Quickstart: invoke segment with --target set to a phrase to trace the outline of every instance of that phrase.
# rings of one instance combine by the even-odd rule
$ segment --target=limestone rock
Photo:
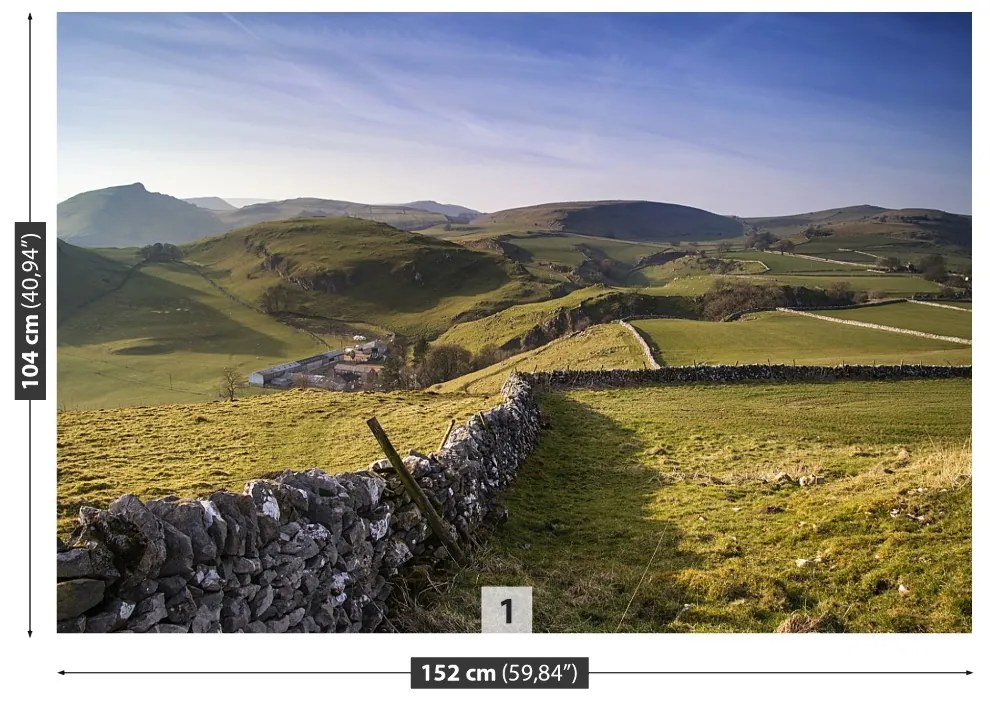
[[[136,607],[132,615],[127,624],[127,629],[137,632],[145,632],[153,626],[167,617],[167,612],[164,594],[158,593],[141,601]]]
[[[196,603],[192,595],[188,589],[184,588],[181,591],[166,600],[166,607],[167,617],[170,623],[175,624],[189,624],[195,616],[198,608]]]
[[[57,584],[57,621],[63,621],[79,616],[103,602],[106,584],[101,580],[83,578],[64,581]]]
[[[107,508],[109,513],[119,516],[134,526],[144,541],[143,552],[132,568],[132,577],[156,577],[166,558],[166,543],[161,521],[150,511],[146,508],[136,496],[128,494],[120,497]]]
[[[134,611],[136,604],[120,600],[112,600],[102,606],[100,612],[89,616],[86,629],[86,633],[107,633],[122,628]]]
[[[150,501],[147,505],[148,509],[190,538],[193,554],[193,560],[198,563],[215,561],[218,551],[216,542],[209,532],[207,524],[208,515],[212,517],[212,512],[198,502],[194,501],[171,502],[163,501]]]
[[[82,633],[86,631],[87,623],[87,618],[84,616],[79,616],[72,619],[65,620],[57,622],[56,629],[57,633]]]

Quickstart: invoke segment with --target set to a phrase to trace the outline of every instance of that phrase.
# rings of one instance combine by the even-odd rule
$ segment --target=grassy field
[[[684,386],[558,393],[542,398],[548,427],[504,501],[510,511],[508,522],[494,533],[472,565],[453,578],[437,580],[396,616],[407,629],[422,631],[478,631],[480,585],[533,586],[535,632],[770,632],[783,623],[821,631],[958,632],[972,630],[970,381],[915,381],[911,382],[720,386]],[[816,486],[774,482],[778,474],[821,477]]]
[[[972,313],[968,312],[907,302],[902,302],[875,306],[867,306],[836,311],[822,311],[823,315],[854,321],[873,323],[941,335],[972,339]]]
[[[488,367],[433,387],[438,392],[465,392],[473,394],[493,394],[499,391],[507,376],[514,370],[530,372],[563,369],[639,369],[648,365],[641,346],[627,329],[619,324],[611,323],[592,326],[586,330],[568,337],[562,338],[530,351],[519,354]]]
[[[636,269],[629,274],[626,280],[628,286],[662,286],[677,279],[688,277],[712,275],[714,271],[710,263],[705,259],[694,256],[686,256],[662,265],[652,265]],[[727,258],[719,265],[729,270],[724,275],[758,274],[767,272],[762,265],[753,260],[736,260]]]
[[[662,250],[665,245],[570,234],[542,234],[538,236],[512,237],[506,241],[525,250],[534,260],[553,262],[575,267],[587,258],[579,247],[588,247],[619,263],[632,267],[639,258]]]
[[[919,263],[922,258],[928,255],[937,254],[942,256],[950,270],[962,270],[972,265],[972,256],[965,247],[931,243],[927,241],[903,237],[894,237],[886,233],[874,233],[869,230],[856,232],[844,227],[833,236],[823,239],[807,241],[797,245],[796,252],[817,256],[848,261],[860,262],[871,267],[879,257],[890,256],[897,257],[905,264],[909,262]]]
[[[650,295],[683,296],[701,296],[711,289],[719,278],[731,278],[731,277],[711,275],[696,275],[676,278],[661,286],[639,287],[628,289]]]
[[[857,364],[887,363],[970,364],[973,352],[969,346],[812,319],[789,313],[768,312],[752,314],[732,322],[711,322],[674,319],[655,319],[632,322],[653,346],[655,358],[664,364],[675,366],[698,363],[723,364],[769,362],[789,364]]]
[[[833,284],[840,282],[846,283],[854,292],[894,297],[909,297],[917,294],[938,293],[941,287],[937,284],[926,280],[919,276],[907,274],[888,274],[870,273],[861,275],[853,272],[840,272],[830,271],[825,273],[789,274],[778,275],[772,274],[745,277],[753,279],[773,281],[784,285],[801,286],[812,288],[826,289]]]
[[[321,390],[295,390],[228,402],[86,411],[63,411],[58,414],[58,500],[59,532],[70,532],[80,505],[104,506],[122,493],[135,493],[143,499],[168,495],[201,496],[223,489],[240,491],[244,483],[261,475],[290,468],[322,467],[329,472],[356,470],[383,456],[364,421],[376,415],[400,453],[412,447],[424,451],[435,451],[451,417],[463,422],[476,412],[494,406],[499,396],[492,397],[416,392],[390,393],[332,393]]]
[[[771,274],[804,273],[847,271],[851,273],[862,273],[865,268],[873,265],[872,261],[861,268],[857,266],[847,266],[797,257],[773,252],[767,252],[752,250],[726,252],[725,258],[729,259],[752,260],[760,260],[768,266]],[[846,259],[840,255],[833,258],[844,261],[856,261],[856,259]]]
[[[552,315],[557,309],[575,307],[583,301],[609,292],[606,288],[596,286],[577,290],[559,298],[535,303],[512,306],[490,316],[473,321],[454,325],[436,340],[437,344],[458,344],[472,352],[476,352],[488,344],[496,348],[511,339],[520,336]]]
[[[214,398],[224,367],[232,367],[245,374],[261,367],[319,352],[326,348],[313,338],[226,296],[193,270],[181,264],[151,264],[136,271],[122,288],[103,297],[82,309],[58,327],[58,402],[60,408],[89,408],[204,401]],[[331,339],[330,346],[342,344]]]

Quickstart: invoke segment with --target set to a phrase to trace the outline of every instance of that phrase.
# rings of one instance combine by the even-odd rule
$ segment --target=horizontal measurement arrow
[[[710,670],[708,671],[590,671],[590,674],[607,675],[791,675],[973,675],[971,670],[959,671],[720,671]],[[75,671],[60,670],[58,675],[409,675],[410,671],[286,671],[270,670],[248,671]]]
[[[146,671],[142,670],[130,671],[77,671],[59,670],[58,675],[205,675],[409,675],[410,671],[286,671],[270,670],[248,671]]]

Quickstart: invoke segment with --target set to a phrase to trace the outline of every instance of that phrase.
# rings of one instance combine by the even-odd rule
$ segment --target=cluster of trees
[[[808,307],[834,305],[847,305],[854,302],[855,293],[847,282],[835,282],[823,290],[799,286],[777,285],[762,285],[746,281],[718,279],[711,289],[700,298],[701,315],[708,320],[721,320],[734,313],[754,309],[784,307]]]
[[[277,284],[266,289],[262,294],[260,300],[260,307],[262,311],[268,314],[274,314],[286,310],[289,301],[290,291],[286,285],[282,284]]]
[[[925,256],[916,264],[911,263],[905,264],[897,256],[884,256],[877,260],[877,267],[890,272],[907,271],[919,273],[927,280],[955,289],[967,289],[971,288],[970,279],[970,269],[963,273],[949,273],[944,256],[937,254],[930,254]]]
[[[750,234],[747,238],[745,243],[748,248],[760,250],[765,250],[778,241],[777,236],[772,232],[765,230],[757,230]]]
[[[140,256],[146,261],[151,262],[169,262],[181,260],[182,254],[179,247],[170,243],[155,243],[153,244],[144,246],[139,251]]]
[[[474,355],[461,346],[454,344],[431,345],[425,338],[420,338],[413,344],[409,361],[404,357],[402,348],[394,348],[386,358],[374,384],[381,389],[387,390],[420,388],[454,379],[470,372],[490,366],[508,357],[511,353],[486,345]]]
[[[748,248],[764,251],[773,249],[782,253],[788,252],[793,252],[795,246],[794,242],[789,239],[781,239],[772,232],[765,230],[757,230],[750,234],[747,238],[745,243]]]
[[[833,234],[833,230],[820,225],[810,225],[801,233],[810,240],[816,238],[829,236]]]

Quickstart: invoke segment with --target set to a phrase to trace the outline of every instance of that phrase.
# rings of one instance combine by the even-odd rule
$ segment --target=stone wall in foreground
[[[183,633],[190,632],[341,632],[374,631],[384,622],[392,575],[411,563],[432,564],[448,556],[384,459],[361,471],[331,475],[317,469],[283,474],[246,484],[244,493],[219,492],[198,501],[172,497],[144,502],[125,494],[106,509],[83,508],[68,548],[57,552],[58,631]],[[539,418],[532,385],[523,377],[513,376],[503,386],[504,402],[453,431],[442,450],[428,456],[412,452],[403,459],[462,546],[498,507],[497,496],[514,478],[521,462],[538,440]]]

